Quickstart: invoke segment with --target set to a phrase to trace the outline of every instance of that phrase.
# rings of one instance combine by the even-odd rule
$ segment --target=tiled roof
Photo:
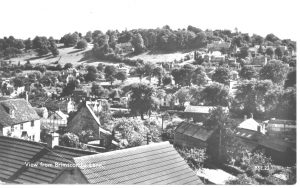
[[[5,126],[9,126],[25,122],[29,122],[33,120],[36,120],[41,119],[33,108],[25,99],[11,99],[9,100],[0,101],[0,125]],[[14,117],[11,117],[9,113],[10,110],[15,112],[14,113]]]
[[[203,184],[200,180],[174,148],[167,141],[162,143],[158,143],[121,150],[104,153],[88,156],[74,158],[74,161],[78,164],[92,164],[96,167],[89,167],[79,166],[79,168],[82,173],[89,182],[95,184],[182,184]]]
[[[188,122],[181,122],[177,128],[175,130],[176,133],[180,133],[185,135],[188,136],[204,141],[206,141],[211,137],[215,130],[209,130],[204,127],[201,125]]]
[[[56,146],[53,148],[48,148],[45,143],[40,143],[13,138],[8,137],[0,136],[0,180],[6,182],[23,183],[28,184],[51,183],[65,168],[51,167],[41,167],[43,166],[30,167],[25,165],[25,162],[29,162],[33,164],[40,164],[40,162],[49,164],[53,164],[56,162],[69,163],[73,163],[72,158],[80,156],[87,155],[95,154],[95,152],[91,152],[87,151],[64,147],[60,146]]]

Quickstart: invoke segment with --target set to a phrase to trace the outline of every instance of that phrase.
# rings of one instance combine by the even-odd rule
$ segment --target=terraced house
[[[10,99],[6,100],[0,101],[0,135],[13,137],[25,139],[35,141],[40,141],[40,118],[32,106],[24,99]]]

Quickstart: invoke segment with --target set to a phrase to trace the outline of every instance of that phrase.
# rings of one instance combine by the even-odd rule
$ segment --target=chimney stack
[[[254,119],[253,118],[253,113],[250,113],[250,118]]]
[[[25,94],[25,98],[28,103],[28,92],[26,90]]]
[[[247,115],[244,115],[244,120],[247,120]]]

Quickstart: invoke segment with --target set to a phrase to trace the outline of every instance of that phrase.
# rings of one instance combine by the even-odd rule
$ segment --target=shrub
[[[77,42],[76,48],[79,49],[86,49],[88,44],[87,45],[87,41],[85,39],[81,39],[81,40]]]

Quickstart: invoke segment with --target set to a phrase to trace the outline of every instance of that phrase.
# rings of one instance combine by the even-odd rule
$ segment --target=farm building
[[[174,139],[174,144],[179,145],[185,147],[208,148],[207,147],[210,141],[210,139],[215,132],[217,130],[209,130],[205,128],[202,124],[199,124],[187,122],[181,122],[175,130]]]
[[[205,120],[209,115],[211,111],[212,110],[216,108],[217,107],[211,106],[197,106],[189,105],[185,108],[184,112],[184,116],[189,119],[191,119],[195,122],[201,122]],[[228,112],[228,108],[226,107],[225,107],[222,109],[226,112]]]

